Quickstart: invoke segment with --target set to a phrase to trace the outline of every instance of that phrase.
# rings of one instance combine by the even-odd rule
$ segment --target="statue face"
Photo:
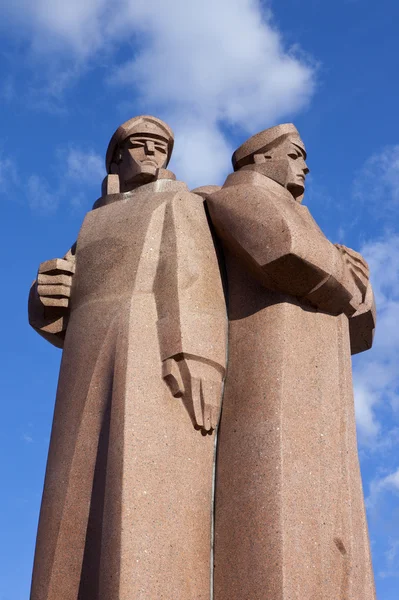
[[[137,185],[149,182],[157,179],[159,170],[166,166],[168,157],[168,146],[166,141],[147,135],[136,135],[126,138],[120,147],[120,160],[117,166],[121,187],[121,191],[127,191]]]
[[[280,144],[275,147],[254,155],[254,162],[257,170],[273,179],[289,190],[296,200],[301,201],[305,190],[305,177],[310,172],[305,161],[306,153],[302,142],[299,137],[293,136],[289,136],[283,140]]]

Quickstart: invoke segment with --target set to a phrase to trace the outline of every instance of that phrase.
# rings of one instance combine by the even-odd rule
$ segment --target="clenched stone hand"
[[[68,308],[70,298],[72,282],[72,277],[75,270],[75,266],[73,261],[64,259],[53,259],[41,263],[39,267],[37,281],[37,292],[42,303],[45,307],[60,308]]]

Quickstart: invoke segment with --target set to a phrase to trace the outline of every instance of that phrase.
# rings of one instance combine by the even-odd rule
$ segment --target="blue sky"
[[[105,151],[111,134],[120,123],[137,114],[151,113],[167,120],[176,132],[175,156],[171,165],[178,177],[193,185],[222,183],[230,168],[230,153],[252,133],[281,122],[294,121],[307,145],[311,173],[304,202],[330,239],[363,251],[369,261],[378,304],[379,320],[374,349],[354,359],[354,375],[360,456],[378,596],[379,600],[397,600],[399,585],[399,306],[399,123],[397,116],[399,92],[397,37],[399,5],[395,0],[334,0],[290,0],[267,2],[252,0],[115,0],[112,5],[104,0],[17,0],[13,4],[0,0],[2,11],[0,54],[0,198],[2,210],[2,250],[3,292],[0,300],[3,406],[0,441],[2,492],[0,499],[0,600],[28,599],[35,537],[61,352],[43,341],[27,324],[26,304],[29,286],[41,261],[63,255],[74,241],[85,213],[100,194]]]

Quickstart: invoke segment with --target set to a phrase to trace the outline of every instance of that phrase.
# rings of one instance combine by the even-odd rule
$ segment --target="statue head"
[[[309,171],[306,162],[306,149],[294,124],[282,124],[256,134],[250,138],[235,151],[232,158],[233,166],[235,171],[242,169],[253,170],[262,174],[272,179],[287,189],[298,202],[302,201],[305,188],[305,179]]]
[[[106,159],[106,165],[107,173],[119,175],[121,193],[128,191],[139,185],[158,179],[160,169],[166,168],[172,154],[174,139],[173,132],[166,123],[152,116],[139,116],[131,119],[120,126],[112,137],[107,150]]]

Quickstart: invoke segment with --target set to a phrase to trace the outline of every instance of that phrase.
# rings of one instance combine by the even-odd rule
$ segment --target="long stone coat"
[[[341,252],[326,239],[306,208],[295,201],[289,192],[270,179],[254,171],[242,170],[229,176],[222,189],[208,197],[207,203],[216,232],[223,242],[227,274],[229,329],[229,360],[218,440],[215,511],[215,547],[214,600],[373,600],[375,596],[368,537],[357,451],[351,368],[351,351],[358,352],[371,346],[374,323],[374,310],[371,287],[366,294],[367,304],[349,318],[342,311],[352,298]]]
[[[77,241],[71,301],[65,337],[35,555],[31,600],[161,600],[208,600],[210,592],[210,567],[212,476],[214,456],[214,435],[204,435],[194,428],[191,406],[172,396],[162,378],[161,364],[166,358],[183,355],[202,360],[224,371],[226,351],[226,310],[217,259],[201,197],[189,193],[184,183],[163,179],[124,194],[104,196],[86,216]],[[61,346],[66,319],[52,323],[46,320],[34,285],[30,298],[30,321],[41,334]]]

